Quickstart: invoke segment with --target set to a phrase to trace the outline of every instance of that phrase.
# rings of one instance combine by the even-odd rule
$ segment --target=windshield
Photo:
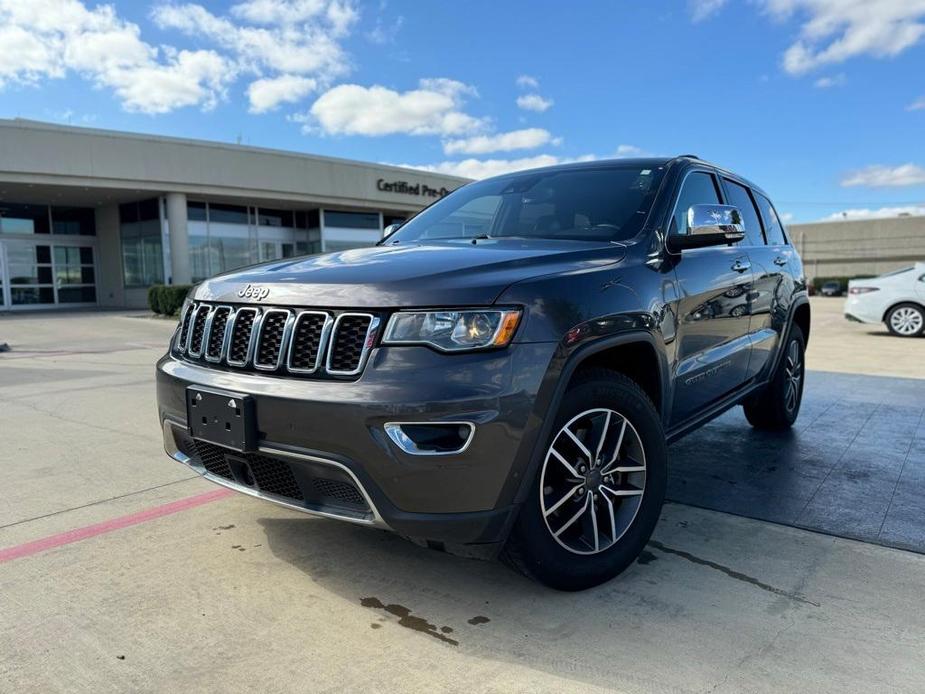
[[[538,172],[510,175],[466,185],[420,213],[385,240],[385,244],[441,240],[506,237],[601,241],[622,241],[632,238],[641,230],[653,201],[663,174],[662,168],[618,167]]]

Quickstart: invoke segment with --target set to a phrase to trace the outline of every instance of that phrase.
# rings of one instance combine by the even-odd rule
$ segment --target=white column
[[[171,284],[191,284],[191,277],[187,217],[187,204],[186,195],[182,193],[168,193],[166,197],[168,230],[170,238],[171,278]]]

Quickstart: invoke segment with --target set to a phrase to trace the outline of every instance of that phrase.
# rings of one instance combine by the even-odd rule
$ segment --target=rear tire
[[[885,317],[885,323],[890,333],[900,337],[917,337],[925,331],[925,308],[913,303],[903,303],[891,308]]]
[[[604,369],[580,371],[564,396],[554,420],[544,456],[502,554],[502,560],[529,577],[557,590],[576,591],[596,586],[617,576],[639,556],[658,521],[664,498],[667,476],[667,446],[659,415],[646,393],[630,377]]]
[[[799,325],[792,324],[784,350],[773,377],[766,387],[746,399],[743,405],[746,418],[753,427],[766,430],[783,430],[791,427],[798,417],[803,391],[805,371],[805,340]]]

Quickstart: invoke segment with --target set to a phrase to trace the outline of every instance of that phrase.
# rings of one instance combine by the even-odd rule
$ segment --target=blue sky
[[[643,2],[454,2],[387,0],[238,0],[231,2],[94,2],[87,0],[0,0],[0,115],[231,142],[422,167],[473,176],[580,158],[694,153],[739,172],[766,188],[789,221],[811,221],[845,213],[852,217],[925,212],[925,0],[671,0]]]

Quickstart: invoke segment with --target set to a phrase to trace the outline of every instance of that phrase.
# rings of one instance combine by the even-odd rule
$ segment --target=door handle
[[[777,256],[773,261],[775,265],[780,266],[785,266],[788,262],[786,258],[782,256]]]
[[[742,261],[741,259],[737,259],[731,267],[731,269],[737,272],[744,272],[750,269],[751,265],[749,261]]]

